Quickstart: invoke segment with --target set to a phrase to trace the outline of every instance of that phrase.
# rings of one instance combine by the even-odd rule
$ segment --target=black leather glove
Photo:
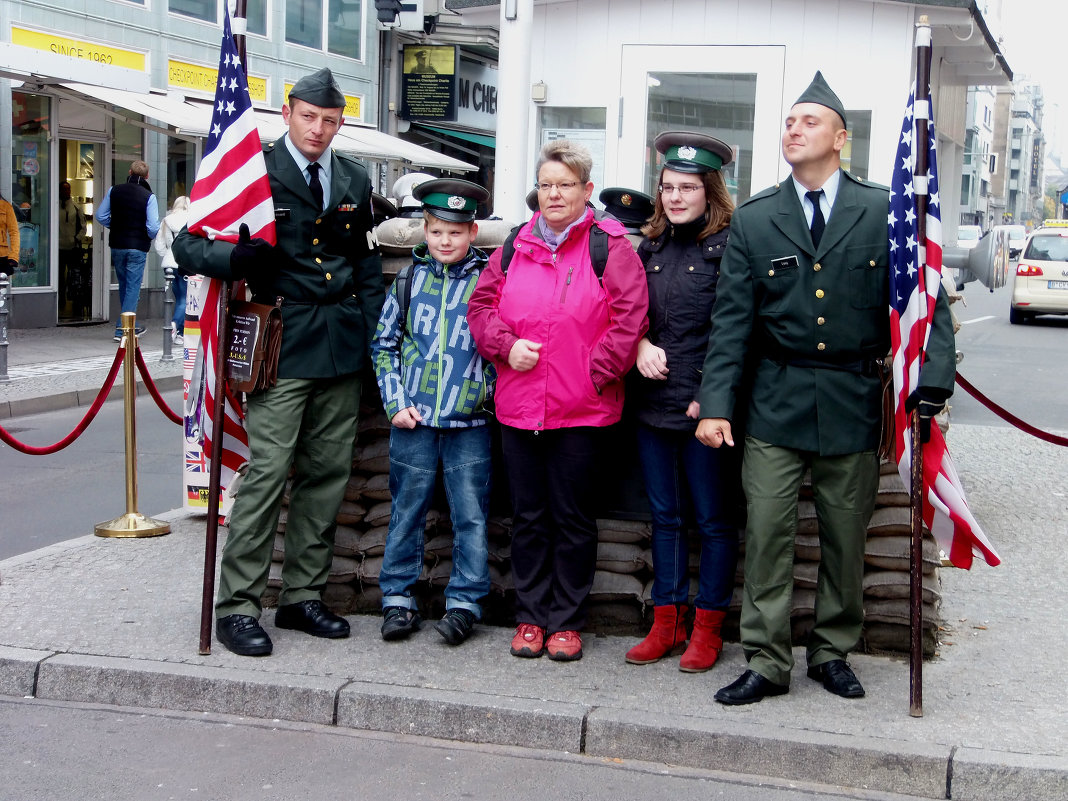
[[[233,280],[246,279],[255,292],[259,287],[269,287],[281,266],[277,249],[262,238],[250,238],[250,232],[247,224],[241,224],[239,231],[239,240],[230,255],[230,265]]]
[[[930,442],[932,418],[943,409],[950,393],[943,389],[928,387],[919,387],[912,392],[906,400],[905,408],[908,413],[915,411],[919,415],[921,443]]]
[[[17,259],[11,258],[0,259],[0,272],[10,276],[14,274],[18,265]]]

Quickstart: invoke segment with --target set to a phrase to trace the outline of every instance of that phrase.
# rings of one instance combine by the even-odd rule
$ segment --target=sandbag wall
[[[324,601],[339,614],[380,613],[381,596],[378,582],[390,514],[388,441],[389,427],[372,377],[367,376],[352,473],[337,521],[333,564]],[[869,651],[909,652],[909,498],[893,464],[883,462],[876,509],[868,528],[864,577],[865,625],[862,645]],[[641,520],[599,519],[598,558],[586,631],[635,635],[643,635],[651,619],[652,566],[649,523]],[[795,643],[803,644],[813,624],[819,548],[815,509],[807,479],[799,495],[792,622]],[[514,625],[510,553],[510,522],[506,510],[503,469],[494,469],[499,513],[491,516],[488,528],[491,592],[484,605],[484,622],[503,626]],[[451,570],[452,531],[444,496],[437,498],[427,520],[424,571],[415,592],[424,615],[433,620],[444,612],[443,592]],[[924,654],[933,656],[940,619],[939,552],[929,534],[925,536],[923,559]],[[280,584],[286,517],[285,505],[280,519],[265,605],[275,605]],[[730,639],[737,639],[745,539],[739,531],[740,548],[735,590],[724,633]],[[386,245],[381,225],[378,236],[385,248],[405,249],[409,240],[421,233],[421,221],[405,220],[390,235],[394,241]],[[480,240],[487,236],[498,246],[511,226],[502,222],[485,234],[486,223],[480,223]],[[691,597],[696,588],[698,537],[691,535]],[[409,260],[402,255],[385,258],[385,271],[390,277]],[[625,450],[637,460],[636,448]]]

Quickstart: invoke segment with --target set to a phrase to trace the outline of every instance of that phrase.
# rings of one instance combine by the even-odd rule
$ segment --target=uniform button
[[[819,342],[817,346],[817,350],[822,351],[823,351],[827,348],[826,347],[825,343],[821,342]]]
[[[330,272],[327,272],[325,275],[326,280],[330,281],[331,279],[332,281],[332,276]]]
[[[317,220],[316,218],[315,224],[317,225],[321,224],[322,220],[323,219],[319,218]]]
[[[770,269],[768,272],[769,277],[776,275],[774,269]]]
[[[822,265],[819,263],[815,263],[813,267],[814,271],[818,272],[822,269]]]
[[[314,245],[318,245],[319,243],[319,239],[317,238],[313,238],[312,243]]]
[[[692,265],[688,267],[688,269],[690,272],[694,271],[694,265],[693,267]]]
[[[825,318],[821,316],[817,318],[817,324],[822,326],[826,323]]]
[[[660,270],[660,266],[659,265],[655,265],[653,269],[654,271],[658,271]]]
[[[869,263],[871,267],[877,266],[876,265],[876,261],[871,259]]]
[[[815,293],[815,295],[818,299],[822,299],[823,298],[825,293],[822,289],[817,289]]]
[[[315,261],[317,264],[321,264],[322,262],[321,258],[317,257],[316,256]]]
[[[351,227],[350,223],[345,225],[346,230],[350,229]]]

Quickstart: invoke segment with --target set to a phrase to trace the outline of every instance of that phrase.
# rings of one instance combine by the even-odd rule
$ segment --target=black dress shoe
[[[821,682],[828,691],[844,698],[859,698],[865,695],[864,689],[852,670],[844,660],[838,659],[807,668],[807,674],[809,678]]]
[[[460,645],[469,637],[473,630],[475,623],[474,614],[467,609],[455,608],[447,611],[443,618],[435,624],[435,629],[445,640],[450,645]]]
[[[278,607],[274,622],[278,628],[299,630],[316,637],[329,638],[344,638],[350,635],[350,625],[345,619],[332,613],[321,600],[307,600]]]
[[[714,697],[715,701],[728,705],[742,705],[760,702],[764,697],[782,695],[789,692],[789,686],[774,683],[752,670],[747,670],[741,677],[731,684],[719,690]]]
[[[270,655],[274,647],[268,635],[255,618],[247,615],[234,614],[220,618],[216,621],[216,635],[219,641],[228,649],[235,654],[247,656],[259,656]]]

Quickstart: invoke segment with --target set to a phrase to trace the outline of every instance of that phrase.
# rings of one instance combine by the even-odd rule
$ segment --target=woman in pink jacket
[[[503,247],[493,254],[470,300],[467,320],[480,352],[495,363],[499,372],[495,401],[513,507],[512,571],[516,592],[517,627],[510,650],[515,657],[538,657],[546,650],[551,660],[581,659],[587,597],[594,577],[597,542],[595,518],[594,468],[601,429],[620,420],[623,403],[623,377],[634,364],[638,342],[645,330],[648,298],[644,271],[619,222],[599,216],[590,205],[592,157],[582,145],[562,139],[544,145],[536,169],[539,212],[517,232],[513,256],[502,270]]]

